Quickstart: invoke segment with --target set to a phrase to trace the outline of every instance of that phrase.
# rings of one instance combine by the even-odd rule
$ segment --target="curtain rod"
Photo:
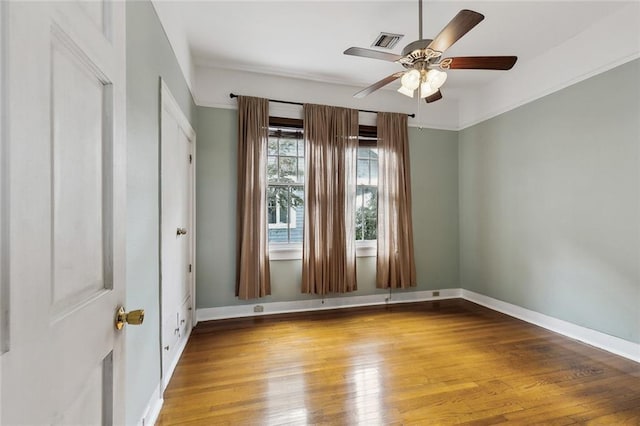
[[[303,103],[298,102],[286,101],[272,99],[268,99],[269,102],[281,103],[283,104],[298,105],[303,106]],[[359,112],[369,113],[373,113],[377,114],[378,112],[379,111],[368,110],[358,109]],[[230,98],[236,98],[240,95],[233,94],[235,93],[230,93]],[[408,117],[415,118],[415,114],[407,114]]]

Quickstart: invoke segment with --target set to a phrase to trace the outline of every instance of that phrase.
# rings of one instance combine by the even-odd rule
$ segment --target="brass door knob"
[[[187,229],[185,228],[177,228],[177,233],[178,237],[180,235],[186,235],[187,233]]]
[[[139,325],[143,323],[144,317],[144,310],[143,309],[126,312],[123,307],[119,307],[117,311],[115,322],[115,327],[119,330],[123,328],[126,323],[133,325]]]

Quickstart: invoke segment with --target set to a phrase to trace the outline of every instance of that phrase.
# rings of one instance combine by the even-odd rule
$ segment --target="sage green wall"
[[[640,341],[640,62],[636,60],[462,131],[459,135],[460,164],[460,258],[462,287],[498,299],[633,342]]]
[[[237,132],[237,114],[235,110],[198,107],[197,124],[197,250],[197,308],[206,308],[251,303],[237,300],[235,296],[236,156]],[[409,132],[413,194],[414,238],[416,254],[418,290],[449,288],[459,288],[458,271],[458,161],[457,132],[410,128]],[[318,297],[300,294],[301,260],[271,261],[272,295],[261,300],[265,302],[301,300]],[[375,288],[375,257],[357,259],[358,290],[349,295],[361,295],[385,292]]]
[[[159,250],[159,77],[163,78],[189,120],[194,124],[195,106],[183,76],[151,3],[147,1],[126,2],[127,55],[127,248],[126,278],[127,282],[126,306],[131,309],[144,308],[146,320],[142,326],[126,328],[126,424],[135,424],[141,420],[145,409],[160,381],[160,365]]]

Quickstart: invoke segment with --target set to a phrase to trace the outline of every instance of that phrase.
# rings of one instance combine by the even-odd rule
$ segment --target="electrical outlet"
[[[432,294],[433,297],[437,297],[440,296],[440,292],[438,291],[433,291]]]
[[[254,307],[254,311],[255,313],[259,313],[264,311],[264,306],[260,305],[255,305]]]

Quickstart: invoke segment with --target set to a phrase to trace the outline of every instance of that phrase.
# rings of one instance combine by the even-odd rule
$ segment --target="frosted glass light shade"
[[[408,89],[413,91],[413,90],[417,89],[420,84],[421,76],[420,71],[416,70],[417,69],[412,69],[412,70],[405,72],[401,79],[402,86]]]
[[[431,88],[437,90],[443,85],[447,78],[446,72],[441,71],[434,69],[428,71],[426,77],[426,81],[429,82]]]
[[[406,96],[413,98],[414,92],[414,90],[411,90],[407,88],[403,85],[398,90],[398,92]]]

